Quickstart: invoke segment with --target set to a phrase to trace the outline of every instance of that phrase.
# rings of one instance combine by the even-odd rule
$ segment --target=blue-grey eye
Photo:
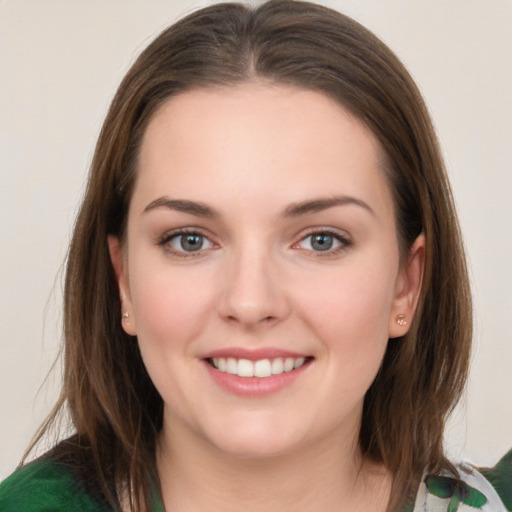
[[[297,245],[299,248],[314,252],[335,252],[339,249],[349,246],[350,244],[344,237],[328,232],[323,232],[319,231],[304,237]]]
[[[326,251],[332,249],[334,244],[335,240],[333,236],[327,233],[317,233],[319,234],[314,234],[310,236],[312,241],[310,243],[313,250],[318,251]]]
[[[211,243],[206,237],[200,234],[196,233],[183,233],[172,236],[168,242],[173,249],[178,252],[185,252],[190,253],[199,251],[210,247]]]
[[[201,249],[203,244],[203,236],[196,234],[186,234],[181,236],[180,244],[182,249],[188,252],[192,252],[197,251]]]

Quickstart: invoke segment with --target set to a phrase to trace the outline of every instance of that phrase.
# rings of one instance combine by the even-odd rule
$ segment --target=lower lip
[[[313,361],[309,360],[300,368],[287,372],[262,378],[258,377],[242,377],[217,370],[208,361],[203,362],[209,374],[216,384],[223,389],[235,395],[246,397],[261,397],[276,393],[289,386],[298,378],[299,378],[310,365]]]

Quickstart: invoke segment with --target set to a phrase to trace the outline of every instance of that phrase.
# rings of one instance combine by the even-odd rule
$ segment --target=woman
[[[311,4],[277,0],[252,9],[233,3],[200,10],[165,31],[143,52],[121,84],[100,134],[87,188],[70,247],[65,286],[65,376],[61,398],[36,439],[36,443],[66,409],[77,432],[39,460],[21,468],[0,487],[0,510],[240,510],[399,510],[457,510],[458,505],[489,511],[510,509],[510,455],[497,470],[485,472],[455,467],[443,456],[442,438],[445,419],[459,398],[466,378],[471,336],[471,307],[464,255],[450,191],[432,126],[420,95],[407,72],[387,47],[355,22],[335,12]]]

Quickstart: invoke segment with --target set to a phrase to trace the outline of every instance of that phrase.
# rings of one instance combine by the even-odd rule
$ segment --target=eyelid
[[[165,251],[172,256],[184,259],[204,256],[205,252],[219,248],[219,244],[214,241],[212,235],[201,228],[191,226],[173,229],[166,232],[156,240],[156,245],[162,246]],[[346,232],[335,228],[318,226],[310,228],[296,237],[296,241],[291,246],[292,249],[296,249],[308,253],[314,257],[332,257],[341,253],[350,248],[353,244],[350,236]],[[210,247],[189,252],[172,247],[169,243],[173,238],[193,234],[198,235],[208,240]],[[332,236],[338,243],[336,247],[322,251],[300,247],[300,244],[309,237],[319,234]]]
[[[300,250],[310,254],[314,257],[324,257],[335,256],[349,249],[353,244],[350,236],[346,233],[331,227],[315,227],[313,228],[309,228],[305,233],[301,233],[300,238],[292,244],[292,248]],[[317,251],[300,247],[299,245],[308,238],[314,235],[319,235],[317,234],[329,235],[336,239],[339,245],[333,249],[328,249],[324,251]]]
[[[218,245],[212,240],[212,236],[205,233],[203,229],[195,227],[185,227],[181,228],[177,228],[166,232],[156,240],[156,244],[163,247],[163,248],[168,254],[184,259],[203,256],[205,252],[218,247]],[[171,240],[180,236],[185,236],[188,235],[198,235],[208,240],[210,244],[210,247],[189,252],[177,249],[169,244]]]

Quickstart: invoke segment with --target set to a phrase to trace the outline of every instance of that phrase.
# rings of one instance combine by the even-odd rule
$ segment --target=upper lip
[[[225,348],[212,351],[202,356],[203,359],[224,358],[246,359],[248,360],[255,361],[264,359],[287,358],[293,358],[308,357],[308,354],[275,348],[258,348],[252,349],[240,347],[234,347],[230,348]]]

